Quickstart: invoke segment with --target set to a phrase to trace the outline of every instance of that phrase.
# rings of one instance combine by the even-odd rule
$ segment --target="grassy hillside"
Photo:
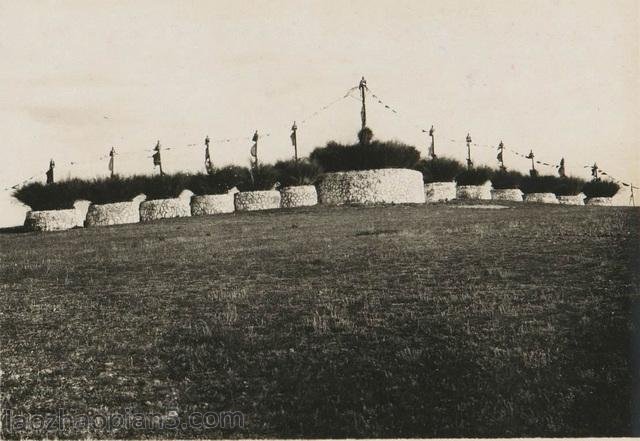
[[[454,205],[341,208],[320,207],[265,213],[249,213],[43,234],[0,234],[1,345],[3,405],[17,413],[67,412],[146,412],[183,418],[192,411],[231,410],[245,413],[244,429],[227,430],[134,431],[81,430],[65,436],[124,437],[160,436],[171,437],[533,436],[631,435],[632,326],[638,326],[638,293],[639,211],[632,208],[520,206],[500,210],[472,209]]]

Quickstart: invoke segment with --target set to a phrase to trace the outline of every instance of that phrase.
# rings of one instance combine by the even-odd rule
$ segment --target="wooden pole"
[[[297,140],[297,126],[295,120],[291,129],[292,131],[291,138],[294,149],[294,158],[297,163],[298,161]]]
[[[364,77],[365,76],[363,76],[360,82],[359,87],[361,91],[361,97],[362,103],[361,114],[362,128],[363,130],[366,126],[366,102],[365,97],[366,81]]]
[[[470,145],[472,141],[472,138],[471,138],[469,133],[468,132],[466,139],[466,143],[468,150],[467,165],[468,169],[471,169],[473,164],[471,158],[470,149]]]

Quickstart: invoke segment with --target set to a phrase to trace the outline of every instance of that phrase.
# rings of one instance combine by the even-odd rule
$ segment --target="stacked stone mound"
[[[281,207],[288,208],[311,206],[317,205],[318,201],[318,195],[315,186],[311,185],[303,185],[301,186],[295,186],[285,187],[280,190],[281,200]]]
[[[590,198],[586,199],[586,205],[599,206],[612,206],[613,202],[611,197],[592,197],[594,198]]]
[[[24,224],[25,228],[30,231],[58,231],[71,229],[77,226],[77,214],[75,209],[64,209],[62,210],[32,211],[27,212]]]
[[[519,189],[491,189],[491,199],[501,201],[512,201],[523,202],[523,192]]]
[[[70,229],[76,227],[83,227],[90,203],[90,201],[82,200],[75,201],[72,209],[35,211],[29,211],[26,215],[24,225],[27,230],[32,231],[58,231]]]
[[[565,195],[557,196],[558,202],[563,205],[584,205],[585,195],[581,193],[577,195]]]
[[[191,200],[193,193],[188,190],[184,190],[177,198],[159,199],[146,201],[140,204],[140,221],[145,222],[162,219],[181,217],[187,217],[191,216]]]
[[[422,174],[418,171],[406,169],[379,169],[375,170],[356,171],[329,173],[325,174],[318,185],[318,191],[319,201],[323,204],[333,205],[354,204],[378,204],[425,203],[425,195]]]
[[[477,200],[491,200],[491,184],[488,180],[485,184],[481,185],[462,185],[457,186],[456,195],[456,199]]]
[[[224,194],[193,196],[191,200],[191,216],[209,215],[227,213],[231,213],[235,211],[234,198],[234,193],[228,193]]]
[[[143,194],[136,197],[131,201],[111,203],[107,204],[92,204],[87,213],[85,226],[89,227],[98,226],[104,226],[135,223],[140,222],[140,205],[147,198]]]
[[[456,198],[457,191],[455,182],[432,182],[424,185],[425,199],[427,203],[439,202],[452,200]]]
[[[265,191],[256,191],[240,192],[235,194],[235,207],[236,211],[254,211],[280,208],[281,200],[280,192],[276,190],[267,190]]]
[[[554,193],[530,193],[525,195],[524,201],[530,203],[541,203],[558,204],[558,200]]]

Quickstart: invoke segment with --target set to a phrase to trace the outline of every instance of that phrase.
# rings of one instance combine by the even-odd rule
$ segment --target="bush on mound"
[[[557,196],[572,196],[580,194],[582,192],[585,185],[585,180],[580,178],[574,177],[562,177],[558,178],[557,185],[554,192]]]
[[[617,183],[610,181],[595,180],[586,183],[582,189],[582,191],[588,198],[601,197],[613,197],[618,191],[620,187]]]
[[[440,182],[452,182],[458,174],[465,170],[465,167],[458,161],[452,158],[442,157],[434,159],[421,159],[414,168],[423,174],[423,180],[425,183]]]
[[[234,187],[240,188],[251,182],[251,176],[248,167],[234,166],[233,165],[220,168],[213,169],[210,174],[200,174],[192,175],[188,187],[194,194],[199,195],[222,194]]]
[[[282,187],[305,185],[310,185],[314,184],[321,171],[320,167],[316,164],[306,159],[296,160],[278,161],[274,166],[278,176],[278,180]]]
[[[325,172],[331,172],[395,168],[405,168],[414,169],[419,159],[419,151],[414,147],[394,141],[372,141],[368,144],[362,144],[344,145],[331,141],[324,147],[314,149],[310,156],[311,161],[315,163]]]
[[[458,174],[455,179],[458,185],[481,185],[487,182],[491,178],[492,174],[492,169],[488,167],[476,167],[469,169],[465,170]]]
[[[518,171],[494,170],[490,178],[492,185],[493,189],[518,189],[524,177],[524,175]]]
[[[270,164],[259,164],[258,166],[254,166],[249,169],[249,180],[242,182],[238,185],[238,189],[243,192],[250,191],[272,190],[278,181],[278,173],[274,166]]]
[[[29,206],[33,210],[38,211],[43,210],[66,209],[72,208],[75,200],[84,199],[85,188],[88,181],[78,179],[73,179],[48,185],[40,183],[30,183],[14,191],[11,195],[21,202]]]
[[[559,182],[560,178],[552,175],[540,175],[536,176],[524,176],[521,182],[520,187],[523,193],[527,194],[536,193],[554,193],[559,186]]]

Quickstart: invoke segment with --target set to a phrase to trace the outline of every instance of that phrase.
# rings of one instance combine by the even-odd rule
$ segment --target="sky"
[[[164,171],[204,171],[203,139],[209,135],[214,164],[249,164],[250,137],[256,129],[262,136],[259,143],[260,161],[268,162],[291,157],[290,128],[294,119],[298,124],[299,153],[303,156],[330,140],[354,141],[361,121],[357,94],[342,98],[364,75],[375,98],[367,96],[368,124],[378,139],[395,139],[414,145],[425,155],[429,137],[421,131],[434,125],[437,155],[466,158],[465,136],[469,131],[475,144],[471,153],[476,164],[496,165],[494,147],[502,140],[505,146],[554,164],[564,156],[568,173],[588,178],[587,165],[596,162],[600,168],[623,181],[640,183],[638,124],[640,113],[639,9],[637,0],[435,1],[295,1],[291,0],[247,1],[24,1],[0,0],[0,154],[0,226],[22,224],[25,211],[4,189],[34,175],[42,182],[50,159],[56,160],[56,178],[108,176],[107,155],[112,146],[117,150],[116,171],[124,175],[155,172],[150,151],[159,139],[162,145]],[[505,153],[506,167],[528,171],[528,160]],[[396,114],[378,103],[378,98],[395,110]],[[332,106],[309,118],[331,102]]]

